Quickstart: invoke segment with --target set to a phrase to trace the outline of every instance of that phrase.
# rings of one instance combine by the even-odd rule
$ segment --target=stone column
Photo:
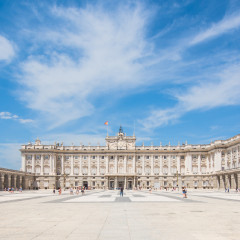
[[[70,156],[71,160],[71,173],[69,174],[74,175],[74,170],[73,172],[74,168],[74,156],[72,155]]]
[[[41,166],[40,175],[43,175],[43,155],[41,154],[40,156],[41,160]]]
[[[168,175],[171,175],[171,159],[170,155],[167,155],[168,161]]]
[[[118,165],[117,160],[117,155],[115,155],[114,158],[115,158],[114,169],[114,173],[117,174],[118,170],[117,163]]]
[[[35,166],[36,156],[34,153],[32,156],[32,173],[35,173]]]
[[[106,156],[106,174],[110,173],[109,172],[109,156]]]
[[[124,189],[128,188],[127,187],[127,179],[125,175],[124,180]]]
[[[142,159],[142,175],[145,175],[145,159],[144,158],[145,156],[143,154]]]
[[[79,164],[79,175],[82,175],[82,155],[80,155]]]
[[[133,159],[133,173],[135,176],[136,172],[136,158],[134,154]]]
[[[100,162],[99,155],[97,155],[97,176],[101,175],[100,174]]]
[[[91,175],[91,170],[90,172],[91,168],[91,156],[88,156],[88,175]]]
[[[232,154],[233,149],[231,149],[231,153],[230,157],[231,155],[230,162],[230,167],[232,170],[233,166],[233,152]]]
[[[136,181],[135,177],[134,175],[133,180],[133,191],[136,186],[136,184],[135,179]]]
[[[12,187],[16,188],[17,184],[17,177],[18,176],[14,175],[14,186]]]
[[[238,182],[238,188],[240,188],[240,173],[238,173],[237,176],[237,182],[238,180],[237,184]]]
[[[234,174],[231,174],[231,189],[236,189],[236,183],[235,179]]]
[[[11,175],[8,174],[8,187],[12,187],[11,182]]]
[[[225,163],[225,169],[224,167],[225,170],[228,169],[227,160],[227,152],[226,152],[224,157]]]
[[[64,155],[62,155],[61,158],[61,164],[62,170],[62,174],[64,174]]]
[[[151,155],[151,175],[154,175],[154,162],[153,155]]]
[[[0,182],[0,190],[3,190],[4,188],[4,172],[1,176],[0,174],[0,179],[1,177]]]
[[[127,172],[127,155],[124,155],[124,168],[123,171],[125,175]]]
[[[117,187],[117,177],[115,177],[114,185],[114,189],[118,188]]]
[[[49,159],[50,166],[50,170],[49,175],[52,175],[53,171],[53,167],[52,158],[52,154],[50,154]]]
[[[201,174],[201,155],[199,153],[198,158],[198,174]]]
[[[220,149],[217,149],[214,154],[214,160],[215,162],[213,171],[216,172],[214,171],[219,171],[221,170],[222,152]]]
[[[209,163],[209,155],[206,155],[206,157],[207,169],[206,170],[208,174],[210,172]]]
[[[56,175],[56,156],[57,158],[56,154],[53,154],[52,156],[53,160],[52,158],[53,162],[53,170],[52,174],[55,175]]]
[[[179,174],[180,172],[180,156],[178,155],[176,156],[177,164],[177,170]]]
[[[160,155],[160,175],[163,175],[163,157],[164,156]]]

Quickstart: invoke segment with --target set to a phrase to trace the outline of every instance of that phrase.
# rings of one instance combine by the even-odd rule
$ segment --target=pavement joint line
[[[234,199],[220,198],[221,197],[208,196],[196,195],[192,195],[195,196],[205,198],[213,199],[222,200],[229,201],[240,202],[240,200]]]
[[[28,200],[42,198],[47,197],[49,196],[37,196],[35,197],[31,197],[27,198],[19,199],[12,200],[0,201],[0,204],[5,203],[10,203],[15,202]],[[48,195],[50,196],[52,195]]]

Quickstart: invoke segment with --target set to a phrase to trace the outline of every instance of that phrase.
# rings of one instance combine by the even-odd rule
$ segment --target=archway
[[[11,175],[11,186],[9,187],[15,188],[16,187],[14,181],[14,175]]]
[[[113,190],[115,186],[114,187],[115,183],[114,185],[114,179],[110,179],[109,182],[109,189],[112,190]]]
[[[9,186],[8,185],[8,175],[6,173],[4,176],[4,184],[3,185],[5,189],[6,187],[6,190]]]
[[[25,187],[25,178],[26,177],[22,176],[22,188],[24,191]]]
[[[17,176],[16,179],[16,188],[18,188],[19,190],[20,186],[20,176]]]
[[[132,190],[133,184],[132,183],[132,179],[128,179],[127,189]]]
[[[83,185],[85,189],[88,189],[88,181],[83,181]]]
[[[238,188],[238,175],[236,174],[234,174],[234,178],[236,187],[237,190]]]

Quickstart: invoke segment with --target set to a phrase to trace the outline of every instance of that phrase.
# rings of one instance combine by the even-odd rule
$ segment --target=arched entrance
[[[133,183],[132,179],[128,179],[127,188],[128,190],[132,190],[133,184]]]
[[[20,186],[20,176],[17,176],[16,179],[16,188],[18,188],[19,190]]]
[[[110,179],[109,182],[109,189],[112,190],[114,189],[114,179]]]
[[[6,187],[6,190],[9,186],[8,185],[8,176],[6,173],[4,176],[4,182],[3,185],[5,189]]]
[[[236,174],[234,174],[234,179],[236,187],[237,190],[238,188],[238,175]]]
[[[83,181],[83,187],[86,189],[88,189],[88,181]]]
[[[15,188],[14,179],[14,175],[11,175],[11,186],[9,186]]]
[[[22,189],[25,189],[25,177],[23,175],[22,180]]]
[[[228,175],[229,188],[231,189],[232,184],[231,183],[231,175]]]

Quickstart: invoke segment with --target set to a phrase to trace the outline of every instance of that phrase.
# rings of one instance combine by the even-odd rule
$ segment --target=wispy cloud
[[[19,79],[19,83],[23,86],[23,94],[21,93],[21,99],[26,102],[28,107],[44,114],[45,118],[51,121],[52,126],[58,126],[68,121],[92,114],[95,108],[93,101],[105,94],[110,94],[114,97],[113,92],[127,92],[134,88],[150,84],[151,79],[145,82],[145,67],[149,65],[147,57],[152,54],[152,45],[146,41],[145,33],[147,20],[150,15],[139,6],[134,7],[126,7],[117,9],[115,13],[110,13],[101,8],[93,8],[80,9],[72,8],[66,9],[55,7],[52,11],[53,15],[58,18],[60,26],[59,30],[53,29],[47,29],[41,30],[45,33],[36,33],[34,41],[38,41],[39,45],[47,43],[52,50],[43,56],[33,54],[29,60],[23,63],[22,68],[22,74]]]
[[[15,53],[13,45],[8,39],[0,35],[0,62],[1,60],[4,61],[9,61],[14,57]]]
[[[174,97],[176,98],[177,104],[171,108],[163,109],[156,109],[150,112],[149,116],[145,119],[140,121],[144,126],[147,129],[158,127],[172,123],[176,121],[181,117],[188,112],[196,110],[201,110],[205,111],[217,107],[235,105],[240,105],[240,64],[237,64],[226,69],[212,77],[213,77],[212,81],[196,85],[181,93],[176,93]]]
[[[34,121],[31,119],[24,119],[20,117],[17,115],[13,114],[9,112],[0,112],[0,119],[6,119],[4,120],[9,119],[20,121],[19,122],[24,124],[25,123],[31,123]]]
[[[221,20],[221,21],[214,24],[210,27],[196,35],[192,40],[189,45],[193,45],[198,44],[209,39],[213,38],[228,32],[229,31],[240,27],[240,16],[239,12],[238,12],[230,15],[228,15]]]

